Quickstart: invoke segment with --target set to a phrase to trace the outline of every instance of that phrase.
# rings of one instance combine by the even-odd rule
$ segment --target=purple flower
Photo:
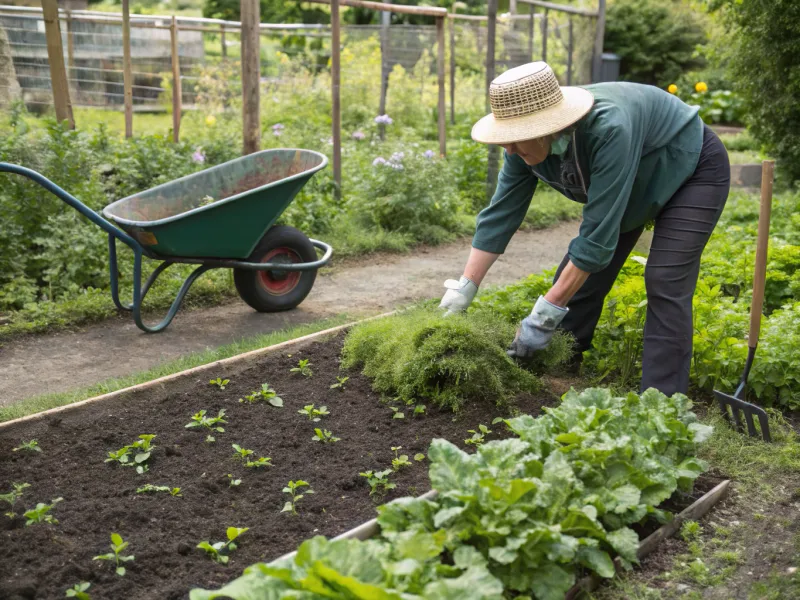
[[[403,170],[404,168],[402,164],[398,163],[389,162],[387,164],[396,170]]]
[[[362,140],[365,138],[365,134],[362,131],[358,130],[359,131],[355,131],[352,135],[352,138],[356,140]]]
[[[377,124],[390,125],[394,122],[393,121],[388,115],[384,114],[385,115],[380,115],[376,117],[375,116],[374,122]]]
[[[404,159],[405,155],[403,152],[397,152],[392,154],[390,161],[395,163],[399,163]]]
[[[280,136],[285,128],[284,124],[279,123],[272,125],[272,131],[274,136]]]
[[[376,157],[372,163],[374,167],[375,166],[386,164],[387,162],[384,158],[380,157]]]
[[[192,155],[192,160],[197,163],[203,164],[207,158],[202,150],[202,148],[198,147]]]
[[[431,150],[426,150],[423,155],[424,155],[425,158],[429,159],[433,159],[435,155],[435,153]]]

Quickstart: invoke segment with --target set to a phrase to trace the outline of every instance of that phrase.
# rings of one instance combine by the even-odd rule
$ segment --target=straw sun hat
[[[567,128],[588,113],[594,102],[592,94],[587,90],[577,87],[560,87],[553,71],[545,62],[538,61],[512,68],[493,80],[489,89],[490,102],[492,113],[479,120],[472,128],[472,138],[476,141],[488,144],[506,144],[546,136]]]

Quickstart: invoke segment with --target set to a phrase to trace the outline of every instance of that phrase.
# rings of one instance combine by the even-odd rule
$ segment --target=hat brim
[[[565,129],[579,120],[589,112],[593,105],[594,99],[593,95],[587,89],[576,87],[561,87],[563,100],[555,105],[528,115],[503,119],[496,119],[493,114],[489,114],[478,121],[472,128],[472,139],[478,142],[488,144],[508,144],[525,140],[543,137]]]

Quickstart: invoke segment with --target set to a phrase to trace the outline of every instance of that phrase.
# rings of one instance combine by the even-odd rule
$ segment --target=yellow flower
[[[670,84],[667,89],[669,93],[674,94],[676,94],[678,90],[678,89],[677,85],[673,84]]]
[[[209,126],[213,126],[215,125],[217,118],[213,115],[208,115],[205,120],[206,125]]]
[[[698,82],[695,86],[696,93],[697,92],[702,93],[707,91],[708,87],[706,83],[704,82]]]

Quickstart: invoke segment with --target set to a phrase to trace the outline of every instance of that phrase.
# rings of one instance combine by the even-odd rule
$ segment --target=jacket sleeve
[[[509,156],[504,152],[504,163],[498,178],[498,184],[490,204],[479,213],[476,223],[476,231],[471,245],[475,248],[497,254],[503,254],[511,238],[522,223],[534,193],[538,179],[522,159],[518,155]]]
[[[630,126],[621,125],[610,129],[603,139],[590,135],[590,153],[591,176],[587,203],[584,207],[583,218],[578,235],[570,244],[568,254],[570,259],[579,269],[592,273],[600,271],[610,263],[617,246],[622,218],[626,210],[641,157],[642,141],[633,139]]]

